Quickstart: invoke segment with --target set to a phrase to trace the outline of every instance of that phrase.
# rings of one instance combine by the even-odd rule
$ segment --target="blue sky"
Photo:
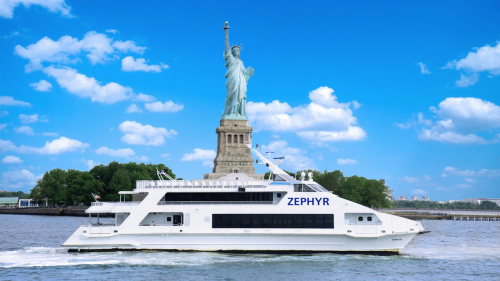
[[[132,2],[116,1],[12,0],[0,2],[0,147],[2,163],[0,167],[0,189],[29,191],[46,171],[56,168],[86,170],[95,165],[112,161],[165,163],[180,177],[187,179],[201,178],[210,171],[216,148],[216,129],[224,107],[225,94],[224,40],[223,23],[229,21],[231,43],[243,44],[242,61],[256,70],[248,85],[247,113],[254,130],[253,141],[287,158],[282,167],[292,171],[309,168],[322,171],[340,169],[347,176],[356,175],[385,180],[396,196],[428,195],[433,201],[475,197],[500,197],[500,26],[498,20],[500,5],[497,1],[466,2],[460,1],[374,2],[370,1],[320,2],[269,2],[227,1],[219,3],[150,1]],[[266,172],[261,166],[256,166],[258,172]]]

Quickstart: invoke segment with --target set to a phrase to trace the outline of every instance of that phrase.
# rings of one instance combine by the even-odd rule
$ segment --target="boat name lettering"
[[[329,205],[329,198],[295,198],[291,197],[293,198],[288,198],[289,200],[288,205]]]

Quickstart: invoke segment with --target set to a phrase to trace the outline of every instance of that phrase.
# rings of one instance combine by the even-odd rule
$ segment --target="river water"
[[[332,254],[311,254],[303,255],[197,253],[141,252],[80,253],[70,253],[60,246],[80,224],[87,224],[87,218],[14,215],[0,215],[0,280],[59,280],[63,279],[82,280],[94,279],[101,280],[254,280],[399,280],[500,280],[500,222],[474,221],[420,221],[425,229],[432,232],[428,234],[419,235],[397,256],[344,255]]]

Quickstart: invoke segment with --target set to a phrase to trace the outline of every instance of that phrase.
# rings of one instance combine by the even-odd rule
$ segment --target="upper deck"
[[[237,181],[228,181],[206,180],[193,180],[189,181],[183,180],[137,180],[136,183],[136,189],[139,190],[145,189],[170,188],[236,188],[240,187],[249,188],[264,188],[268,186],[273,180]]]

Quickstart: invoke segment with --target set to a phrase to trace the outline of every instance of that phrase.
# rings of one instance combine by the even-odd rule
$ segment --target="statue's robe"
[[[227,71],[224,78],[227,78],[226,89],[227,87],[227,93],[224,112],[224,115],[246,116],[245,106],[246,100],[247,82],[249,77],[242,61],[242,60],[234,56],[231,51],[227,52],[224,52],[224,58],[226,62]]]

